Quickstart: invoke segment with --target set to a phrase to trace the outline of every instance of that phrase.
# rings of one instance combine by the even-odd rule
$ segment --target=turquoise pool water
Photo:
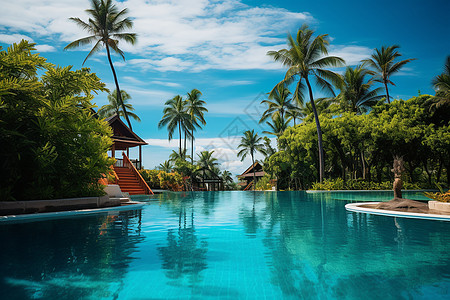
[[[135,197],[149,203],[141,210],[104,215],[12,224],[0,224],[0,299],[448,299],[450,294],[450,222],[404,219],[346,212],[343,205],[356,200],[353,193],[308,194],[301,192],[204,192],[200,193],[168,193],[153,197]],[[359,200],[388,200],[392,195],[374,192],[358,194]],[[407,197],[420,199],[421,193],[408,193]]]

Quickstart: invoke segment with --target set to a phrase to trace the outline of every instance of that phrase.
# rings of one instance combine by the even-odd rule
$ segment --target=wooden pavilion
[[[256,162],[245,170],[242,174],[237,176],[239,180],[239,185],[246,190],[250,189],[253,183],[253,177],[255,171],[255,178],[257,183],[265,174],[265,173],[262,166],[259,162],[260,161],[256,161]]]
[[[127,126],[126,127],[125,123],[116,115],[104,119],[109,123],[113,131],[113,137],[112,135],[113,144],[111,148],[111,157],[115,158],[115,151],[126,151],[127,158],[129,155],[129,149],[135,147],[139,146],[139,158],[137,159],[131,160],[133,164],[138,170],[142,169],[142,146],[148,144],[142,139]],[[117,159],[118,163],[115,164],[119,166],[122,159]]]
[[[131,195],[140,194],[154,194],[137,170],[142,169],[142,146],[148,144],[142,139],[127,126],[125,124],[118,115],[114,115],[105,119],[111,127],[113,132],[112,141],[113,139],[113,144],[111,148],[111,157],[116,159],[114,166],[114,170],[116,174],[116,182],[120,187],[123,192],[127,192]],[[139,147],[139,159],[129,159],[129,149],[134,147]],[[115,158],[116,151],[122,151],[122,158]]]
[[[223,179],[216,174],[210,170],[206,168],[203,168],[199,170],[192,176],[192,180],[193,190],[200,191],[219,191],[224,190],[224,188]]]

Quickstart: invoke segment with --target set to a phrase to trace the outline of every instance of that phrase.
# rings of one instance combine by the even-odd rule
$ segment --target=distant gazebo
[[[246,190],[251,188],[251,185],[253,181],[253,176],[255,171],[256,182],[257,182],[266,174],[264,173],[262,165],[258,162],[260,161],[256,161],[256,162],[245,170],[242,174],[237,176],[239,180],[239,185]]]
[[[109,123],[113,131],[113,137],[112,135],[113,144],[111,148],[111,157],[115,158],[115,150],[126,151],[126,156],[129,158],[129,149],[135,147],[139,147],[139,159],[129,159],[133,164],[138,170],[142,169],[142,146],[148,144],[142,139],[127,126],[125,124],[117,115],[115,115],[105,119],[105,121]],[[122,159],[117,159],[116,166],[122,166],[123,164]]]
[[[192,179],[193,189],[197,191],[219,191],[223,190],[224,186],[223,183],[223,179],[216,174],[210,170],[206,168],[202,168],[198,170],[197,170],[193,176],[192,175]]]

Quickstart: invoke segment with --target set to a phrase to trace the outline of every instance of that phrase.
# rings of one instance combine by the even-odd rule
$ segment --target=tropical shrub
[[[66,198],[84,196],[97,196],[103,194],[103,186],[98,182],[104,175],[109,173],[113,160],[107,157],[107,151],[111,145],[111,129],[107,123],[94,117],[92,111],[92,93],[107,90],[98,77],[86,68],[73,71],[70,67],[55,67],[38,54],[33,54],[34,44],[23,41],[18,44],[14,44],[5,51],[0,48],[0,146],[0,160],[2,165],[0,193],[0,200],[21,200]],[[39,79],[38,70],[43,70],[44,74]]]
[[[448,192],[440,192],[436,193],[426,192],[424,194],[425,196],[436,201],[445,202],[450,202],[450,191],[446,191]]]
[[[183,178],[180,174],[176,172],[172,173],[168,173],[161,171],[158,175],[158,176],[160,180],[160,184],[161,188],[166,189],[168,189],[172,191],[182,191],[183,189],[184,181],[183,183]]]
[[[255,188],[257,190],[271,190],[272,188],[272,186],[270,182],[271,178],[272,177],[268,174],[266,174],[258,181],[257,182]]]
[[[146,181],[150,188],[161,188],[160,184],[160,180],[158,176],[160,172],[164,172],[163,171],[155,170],[151,170],[143,169],[139,171],[144,180]]]
[[[173,191],[179,191],[183,190],[184,185],[184,181],[182,176],[177,172],[173,172],[169,173],[161,170],[148,170],[144,169],[139,171],[145,181],[146,181],[150,188],[156,188],[167,189]]]
[[[343,178],[348,184],[358,181],[352,189],[361,188],[379,188],[359,181],[379,183],[380,188],[392,189],[383,182],[393,182],[392,164],[394,155],[402,156],[405,162],[404,187],[408,188],[408,182],[413,183],[422,188],[434,188],[434,182],[445,182],[448,187],[450,182],[450,107],[442,106],[435,108],[436,96],[422,95],[405,101],[397,99],[390,104],[380,103],[374,106],[370,112],[362,115],[346,112],[335,115],[324,113],[320,115],[323,137],[323,145],[325,153],[325,177],[332,179]],[[287,128],[278,140],[278,151],[265,160],[265,171],[276,177],[278,189],[309,189],[319,178],[318,151],[314,120],[307,117],[300,125]],[[342,189],[342,183],[333,181],[333,185],[339,185]]]
[[[323,183],[315,182],[312,186],[312,190],[393,190],[393,183],[388,181],[381,182],[379,183],[371,181],[355,180],[347,180],[345,183],[342,178],[338,178],[334,179],[326,179]],[[412,184],[404,181],[403,185],[403,189],[409,190],[414,189],[421,189],[417,184]]]

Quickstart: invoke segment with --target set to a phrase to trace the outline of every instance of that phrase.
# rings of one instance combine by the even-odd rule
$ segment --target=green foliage
[[[446,202],[449,203],[450,201],[450,191],[445,192],[447,193],[440,192],[436,193],[426,192],[424,194],[425,196],[436,201],[442,202]]]
[[[151,188],[156,189],[167,189],[173,191],[182,191],[184,184],[183,178],[181,174],[177,172],[166,172],[162,170],[150,170],[144,169],[139,171],[143,178]]]
[[[158,176],[160,180],[160,185],[162,189],[168,189],[172,191],[179,191],[183,190],[183,180],[182,176],[178,173],[176,172],[172,173],[168,173],[161,171],[158,175]]]
[[[23,41],[10,47],[5,51],[0,51],[0,145],[0,160],[2,164],[0,195],[1,200],[49,199],[101,195],[104,188],[97,182],[104,174],[108,174],[113,161],[107,157],[107,151],[111,145],[111,130],[107,123],[93,117],[91,107],[92,93],[107,90],[98,77],[86,68],[74,71],[70,67],[54,67],[39,55],[30,53],[35,49],[33,44]],[[40,68],[46,71],[39,80],[37,73]]]
[[[431,110],[438,99],[429,95],[423,95],[406,100],[396,100],[390,104],[380,103],[374,106],[368,114],[359,115],[349,112],[336,115],[322,113],[319,118],[322,125],[326,176],[331,179],[344,178],[349,182],[361,179],[365,182],[375,182],[379,184],[393,181],[392,164],[394,155],[403,156],[405,163],[404,181],[413,183],[423,188],[434,188],[434,182],[442,182],[446,179],[447,187],[450,183],[449,173],[450,167],[450,115],[447,107],[443,106]],[[279,137],[278,144],[279,151],[265,161],[265,170],[277,178],[279,189],[306,189],[319,179],[318,172],[318,159],[317,138],[314,121],[308,118],[298,126],[289,128]]]
[[[272,188],[272,184],[271,186],[270,180],[272,179],[270,175],[268,174],[266,174],[256,183],[255,188],[257,190],[271,190]]]
[[[139,117],[131,111],[135,110],[132,104],[126,102],[132,98],[127,92],[123,90],[121,91],[122,101],[127,111],[125,112],[124,111],[118,99],[117,90],[114,90],[113,93],[108,94],[107,99],[108,97],[109,104],[103,105],[98,111],[99,116],[103,118],[110,117],[114,115],[117,115],[121,117],[125,117],[125,113],[129,116],[130,117],[139,122],[141,121]]]
[[[139,171],[144,180],[146,181],[150,188],[154,188],[158,189],[161,188],[160,184],[160,180],[158,176],[158,175],[160,172],[164,172],[166,171],[158,170],[153,170],[141,169]]]
[[[347,180],[345,183],[342,178],[338,178],[334,179],[326,179],[323,183],[315,182],[312,186],[311,190],[392,190],[393,186],[392,182],[386,181],[378,183],[373,181],[353,180]],[[403,184],[403,189],[421,189],[417,184],[413,184],[405,182]]]

